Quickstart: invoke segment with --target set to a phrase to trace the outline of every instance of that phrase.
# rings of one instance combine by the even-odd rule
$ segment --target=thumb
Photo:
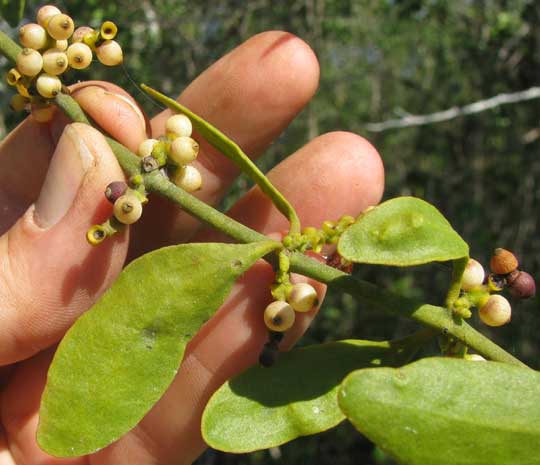
[[[123,174],[103,136],[94,129],[86,125],[75,123],[65,127],[59,140],[37,200],[0,240],[0,365],[11,363],[28,357],[57,342],[78,316],[90,307],[121,270],[126,255],[128,238],[124,231],[94,248],[85,240],[87,229],[93,224],[102,222],[111,215],[112,208],[103,195],[108,182],[123,179]]]

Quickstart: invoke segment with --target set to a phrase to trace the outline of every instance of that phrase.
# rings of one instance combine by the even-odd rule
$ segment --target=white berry
[[[295,319],[295,313],[292,307],[286,301],[274,301],[265,308],[264,315],[264,321],[269,330],[282,332],[286,331],[293,326]]]

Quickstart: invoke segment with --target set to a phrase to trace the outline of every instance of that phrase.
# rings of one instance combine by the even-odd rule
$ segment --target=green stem
[[[469,260],[468,256],[453,261],[453,266],[452,279],[448,293],[445,302],[446,307],[451,310],[453,309],[453,305],[456,300],[459,296],[461,291],[461,286],[463,274]]]
[[[17,44],[8,36],[4,32],[0,31],[0,52],[7,58],[14,62],[16,61],[17,56],[20,52],[23,49]]]
[[[419,303],[413,300],[399,296],[333,268],[326,266],[299,253],[294,253],[291,257],[291,271],[308,276],[349,293],[368,310],[381,311],[413,319],[425,325],[438,330],[442,333],[451,335],[479,353],[489,359],[517,365],[525,366],[522,362],[505,351],[496,344],[463,321],[456,321],[453,317],[452,312],[443,307]]]
[[[524,364],[463,321],[455,322],[451,312],[445,308],[420,303],[391,293],[319,262],[297,252],[291,255],[291,271],[305,275],[323,283],[336,287],[352,295],[366,308],[411,318],[443,333],[451,335],[482,355],[492,360],[523,366]],[[194,216],[239,241],[246,243],[268,239],[264,236],[216,210],[177,187],[156,172],[144,175],[146,188],[166,197]],[[131,175],[140,173],[140,159],[121,144],[108,138],[111,147],[123,169]],[[71,97],[65,94],[57,96],[56,101],[60,107],[72,120],[84,123],[89,123],[83,111]],[[13,60],[12,40],[0,31],[0,52]]]

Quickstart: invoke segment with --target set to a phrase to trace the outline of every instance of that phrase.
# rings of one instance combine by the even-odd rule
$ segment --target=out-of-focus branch
[[[468,115],[483,112],[501,105],[510,104],[533,99],[540,98],[540,87],[531,87],[530,89],[512,93],[502,93],[488,99],[482,100],[460,107],[455,107],[442,111],[424,115],[418,115],[408,114],[402,118],[386,120],[386,121],[374,123],[369,123],[364,126],[365,129],[372,132],[380,132],[391,129],[408,127],[432,124],[450,120],[460,116]]]

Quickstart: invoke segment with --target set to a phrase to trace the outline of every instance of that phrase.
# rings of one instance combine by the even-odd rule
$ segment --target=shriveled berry
[[[50,36],[56,40],[64,40],[70,38],[74,31],[74,23],[71,17],[65,14],[58,14],[49,18],[47,22],[46,29]]]
[[[292,287],[287,300],[294,310],[298,312],[307,312],[311,309],[318,304],[318,296],[316,290],[310,284],[306,283],[295,283]]]
[[[171,133],[177,136],[182,136],[187,137],[191,136],[192,132],[192,124],[190,119],[186,115],[182,114],[175,114],[168,118],[166,122],[166,132]]]
[[[484,281],[485,277],[485,272],[483,267],[477,260],[470,258],[466,266],[465,270],[463,274],[461,288],[465,291],[469,291],[473,289],[482,285]]]
[[[124,194],[115,201],[113,209],[114,215],[119,222],[125,224],[132,224],[136,222],[142,215],[142,204],[140,200],[135,195],[131,194]]]
[[[114,204],[118,198],[125,194],[128,187],[126,183],[122,181],[116,181],[109,183],[105,190],[105,196],[109,202]]]
[[[277,345],[269,342],[264,345],[264,346],[259,356],[259,364],[262,366],[267,368],[275,364],[277,360],[279,354],[278,350]]]
[[[9,85],[14,86],[21,80],[22,76],[20,72],[17,69],[13,68],[8,71],[8,72],[6,76],[6,80]]]
[[[172,141],[170,148],[169,158],[175,163],[181,166],[190,163],[196,159],[199,152],[199,143],[190,137],[184,136],[179,136]]]
[[[495,294],[490,296],[486,303],[479,309],[479,315],[481,320],[487,325],[496,327],[501,326],[509,322],[511,318],[511,308],[510,304],[506,298],[498,294]]]
[[[100,29],[100,34],[102,39],[107,40],[112,40],[116,36],[118,29],[116,25],[116,24],[111,21],[105,21],[102,25]]]
[[[183,189],[188,192],[192,192],[196,191],[200,189],[202,185],[202,178],[199,171],[194,167],[189,165],[177,169],[172,179],[175,184]]]
[[[88,231],[86,237],[88,242],[92,245],[97,245],[101,243],[107,236],[105,229],[102,225],[93,225]]]
[[[37,23],[43,27],[46,27],[48,21],[52,16],[56,15],[61,14],[61,10],[59,10],[56,6],[50,5],[44,5],[38,10],[37,15]]]
[[[516,270],[507,277],[508,289],[513,297],[520,299],[525,299],[530,298],[534,296],[536,291],[536,286],[534,278],[528,273],[520,270]]]
[[[67,69],[68,65],[68,57],[64,52],[57,48],[53,48],[46,51],[43,55],[43,70],[47,73],[53,75],[58,75],[63,73]]]
[[[33,23],[29,23],[22,26],[19,30],[19,37],[21,45],[26,48],[30,48],[35,50],[39,50],[45,48],[48,43],[48,38],[46,30],[38,24]]]
[[[513,253],[505,249],[501,248],[496,248],[490,262],[490,268],[492,272],[501,275],[505,275],[510,273],[518,268],[519,264],[517,259]]]
[[[487,279],[487,283],[488,287],[491,292],[497,292],[502,291],[506,283],[506,280],[504,275],[495,274],[491,273],[488,277]]]
[[[295,320],[295,312],[291,306],[287,302],[278,300],[271,303],[267,306],[264,312],[264,321],[269,330],[283,332],[291,328]]]
[[[37,75],[41,71],[43,67],[43,59],[41,54],[36,50],[29,48],[24,48],[17,56],[16,61],[16,65],[19,72],[24,75],[32,77]]]
[[[68,60],[69,66],[75,69],[85,69],[91,64],[92,60],[92,51],[89,46],[81,42],[77,42],[70,45],[67,50],[66,53]]]
[[[123,54],[121,46],[117,42],[113,40],[107,40],[96,48],[96,54],[99,61],[103,64],[107,66],[115,66],[123,62]]]
[[[38,92],[42,97],[47,98],[53,98],[61,91],[62,85],[60,79],[56,76],[45,73],[39,75],[36,81],[36,88]]]

